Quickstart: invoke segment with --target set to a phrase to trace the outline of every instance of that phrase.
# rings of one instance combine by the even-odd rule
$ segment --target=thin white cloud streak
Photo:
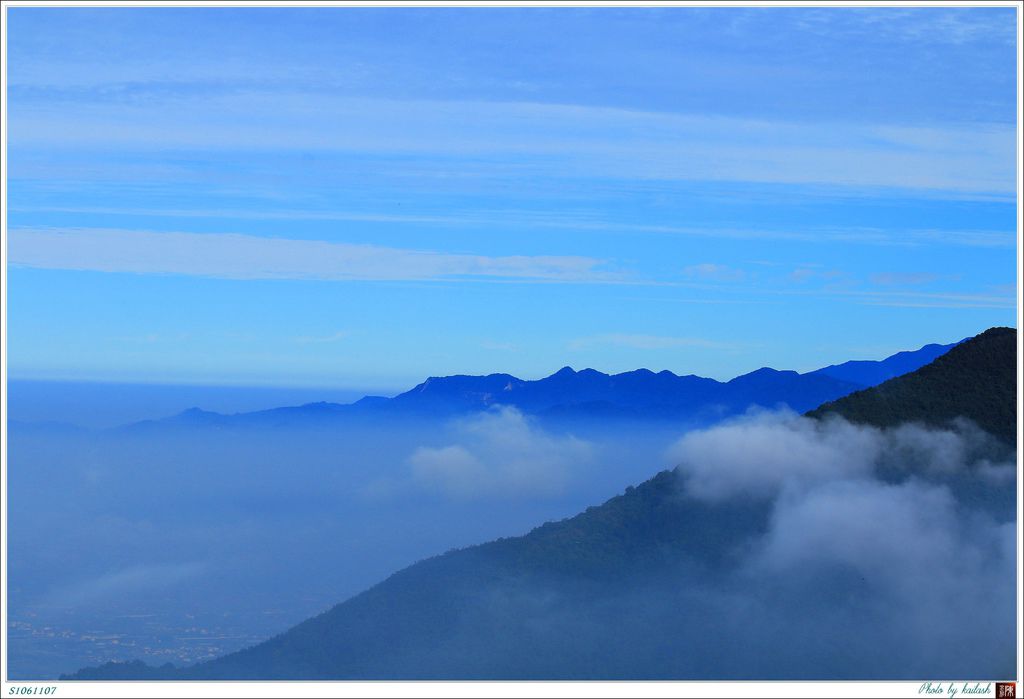
[[[611,333],[587,337],[577,338],[570,341],[567,345],[567,349],[571,351],[579,351],[602,346],[613,346],[644,350],[656,350],[689,347],[695,347],[715,349],[734,349],[735,345],[700,338],[684,337],[661,336],[642,334],[633,334]]]
[[[157,233],[138,230],[69,229],[15,229],[9,232],[8,255],[9,264],[40,268],[145,274],[175,274],[234,279],[378,280],[382,281],[433,280],[468,278],[496,278],[572,282],[614,281],[614,275],[597,269],[604,261],[593,258],[570,256],[513,256],[493,257],[435,252],[311,240],[272,238],[235,234]]]
[[[1012,45],[1015,39],[1013,18],[996,8],[981,11],[977,8],[943,8],[933,7],[903,8],[890,6],[882,8],[803,8],[799,14],[795,14],[795,25],[803,30],[831,38],[848,37],[860,37],[869,41],[895,41],[925,44],[945,44],[960,45],[976,42]]]
[[[988,247],[1013,247],[1016,241],[1014,232],[955,230],[902,230],[895,232],[872,228],[840,228],[797,230],[779,230],[713,227],[687,227],[659,224],[640,224],[603,220],[597,217],[560,212],[519,210],[473,210],[451,214],[402,214],[371,212],[253,209],[170,209],[150,208],[30,205],[8,206],[9,211],[21,213],[72,213],[179,218],[199,218],[345,221],[379,223],[400,223],[442,225],[509,225],[602,231],[651,233],[699,237],[735,239],[778,240],[831,243],[838,242],[913,246],[925,244],[940,244]]]
[[[448,215],[296,210],[167,209],[125,207],[45,206],[10,206],[7,210],[20,213],[72,213],[179,218],[205,218],[251,220],[303,220],[436,225],[441,226],[517,226],[618,233],[636,233],[719,239],[754,240],[777,240],[816,243],[843,243],[915,247],[925,245],[941,245],[979,247],[1014,247],[1016,243],[1015,232],[956,230],[903,230],[894,232],[871,228],[839,228],[800,230],[774,230],[749,228],[689,227],[660,224],[638,224],[546,211],[468,211]]]
[[[520,350],[520,346],[515,343],[491,340],[484,340],[479,343],[479,346],[483,349],[493,351],[512,352],[516,352]]]
[[[711,263],[700,263],[702,264],[691,265],[684,268],[683,272],[686,276],[715,281],[725,282],[738,281],[742,280],[746,274],[743,270],[719,264]]]
[[[172,587],[201,575],[204,571],[204,567],[201,563],[192,562],[181,564],[153,565],[138,565],[125,568],[101,575],[76,583],[58,587],[51,591],[46,598],[49,604],[61,606],[77,606],[93,603],[113,597],[137,593],[145,593]]]
[[[525,175],[609,177],[659,180],[722,181],[936,190],[1011,197],[1015,192],[1014,127],[1000,124],[973,124],[934,128],[838,123],[812,124],[626,110],[614,108],[516,102],[436,101],[339,98],[323,94],[249,91],[211,97],[169,97],[161,102],[111,105],[92,103],[61,104],[17,103],[8,112],[11,148],[164,151],[179,149],[337,151],[388,154],[443,154],[449,157],[515,159]]]
[[[699,237],[744,240],[777,240],[814,243],[845,243],[911,247],[941,245],[980,247],[1012,247],[1016,246],[1015,232],[947,230],[907,230],[894,232],[867,228],[840,228],[801,230],[774,230],[747,228],[699,228],[664,225],[639,225],[608,223],[580,223],[565,226],[583,229],[617,230]]]
[[[962,308],[1015,308],[1017,301],[1014,289],[1004,294],[985,294],[897,291],[870,291],[830,286],[810,289],[776,288],[760,285],[721,285],[649,280],[619,281],[618,283],[640,286],[687,288],[707,292],[712,291],[739,297],[736,301],[721,299],[700,298],[694,299],[656,299],[660,301],[707,303],[756,302],[738,295],[757,295],[757,303],[763,303],[766,297],[798,296],[825,299],[839,299],[867,305],[885,305],[903,307]],[[796,279],[788,278],[789,283],[799,282],[801,275]]]
[[[237,234],[205,234],[81,228],[18,228],[8,231],[8,263],[33,268],[142,274],[174,274],[242,280],[281,279],[340,281],[471,281],[493,283],[575,283],[686,288],[730,294],[789,295],[855,299],[864,304],[916,307],[985,308],[1013,308],[1016,295],[865,291],[853,289],[782,289],[751,285],[727,285],[638,278],[621,271],[604,270],[612,261],[582,256],[489,256],[448,253],[312,240],[261,237]],[[574,340],[568,348],[576,350],[602,344],[647,349],[695,346],[724,349],[732,347],[700,338],[670,337],[613,333]],[[703,297],[692,302],[713,303],[720,301]]]
[[[906,273],[887,272],[883,273],[877,273],[870,276],[870,281],[875,284],[890,286],[911,286],[928,284],[943,279],[943,276],[932,273]]]
[[[339,331],[326,336],[300,336],[295,338],[295,342],[302,344],[313,344],[334,343],[350,337],[351,333],[347,331]]]
[[[875,305],[880,304],[957,304],[952,307],[987,307],[1002,308],[1013,307],[1016,303],[1015,295],[962,294],[954,293],[900,291],[896,292],[864,291],[836,291],[831,294],[860,297],[867,303]]]
[[[885,305],[906,307],[965,308],[1015,308],[1017,301],[1014,291],[1005,295],[993,294],[986,294],[898,291],[872,291],[831,287],[827,288],[807,289],[751,288],[745,290],[763,295],[788,296],[805,296],[818,298],[843,299],[851,300],[866,305]],[[722,287],[723,292],[735,291],[729,287]]]
[[[871,302],[866,302],[862,305],[898,308],[922,308],[945,309],[1002,309],[1013,308],[1013,303],[990,303],[980,302],[966,303],[944,302],[933,302],[887,301],[875,301]]]

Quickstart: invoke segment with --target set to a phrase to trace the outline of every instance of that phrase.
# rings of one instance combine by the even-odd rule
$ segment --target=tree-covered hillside
[[[1016,329],[1001,327],[991,329],[955,347],[929,364],[911,373],[891,379],[879,385],[824,404],[807,414],[813,417],[821,417],[830,413],[838,414],[851,421],[879,426],[891,426],[912,421],[941,426],[958,417],[967,417],[988,432],[1010,443],[1016,441]]]

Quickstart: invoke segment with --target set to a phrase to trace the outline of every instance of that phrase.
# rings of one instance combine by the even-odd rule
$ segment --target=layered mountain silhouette
[[[884,427],[907,422],[920,422],[941,427],[957,417],[967,416],[985,431],[1010,443],[1016,443],[1016,365],[1009,360],[1016,355],[1016,330],[1002,327],[991,329],[941,355],[931,363],[912,373],[891,379],[869,390],[859,391],[820,406],[809,414],[818,418],[834,412],[852,421]]]
[[[935,360],[960,343],[955,343],[947,345],[928,344],[915,351],[907,351],[896,353],[881,361],[855,360],[822,368],[809,373],[811,374],[829,376],[836,379],[869,387],[877,385],[888,380],[915,370]]]
[[[359,595],[259,645],[188,668],[153,668],[137,662],[84,669],[67,679],[716,679],[907,678],[940,671],[957,676],[987,676],[971,657],[971,648],[925,649],[917,666],[876,647],[892,635],[857,621],[877,611],[861,571],[839,563],[791,593],[748,573],[730,572],[772,523],[771,500],[752,498],[722,503],[689,496],[677,472],[665,471],[602,504],[563,521],[544,524],[527,534],[447,553],[412,565]],[[867,425],[892,425],[905,419],[940,425],[953,417],[975,422],[1003,440],[1016,432],[1016,330],[997,327],[963,343],[945,356],[912,373],[826,405],[810,414],[824,418],[837,414]],[[993,659],[993,668],[1014,668],[1012,620],[1006,629],[986,629],[986,639],[1005,632],[1008,656]],[[981,487],[1015,491],[1014,483],[981,481]],[[892,483],[903,483],[928,474],[901,473]],[[830,615],[834,607],[853,610],[850,617]],[[458,394],[466,381],[448,383]],[[502,381],[495,379],[487,386],[500,389]],[[961,474],[932,476],[956,480]]]
[[[762,368],[725,382],[693,375],[680,376],[669,371],[654,372],[644,369],[611,375],[591,369],[576,371],[568,366],[543,379],[529,381],[505,373],[482,376],[460,375],[430,378],[406,392],[391,398],[368,396],[353,404],[317,403],[232,415],[224,415],[194,408],[168,419],[136,424],[135,429],[165,425],[193,426],[198,425],[226,426],[307,424],[328,423],[340,419],[395,417],[446,416],[486,409],[495,406],[511,406],[527,413],[551,420],[587,419],[596,417],[686,420],[693,424],[706,424],[747,411],[752,405],[771,409],[782,406],[802,412],[925,365],[952,348],[957,343],[946,345],[929,344],[916,351],[901,352],[879,361],[852,361],[806,373]]]

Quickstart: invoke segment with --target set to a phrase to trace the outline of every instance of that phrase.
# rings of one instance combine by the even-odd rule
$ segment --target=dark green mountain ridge
[[[1016,442],[1016,329],[999,327],[988,330],[972,339],[957,346],[918,370],[824,404],[808,413],[813,418],[836,413],[853,422],[888,427],[907,422],[919,422],[941,427],[957,417],[966,417],[991,434],[1009,443]]]

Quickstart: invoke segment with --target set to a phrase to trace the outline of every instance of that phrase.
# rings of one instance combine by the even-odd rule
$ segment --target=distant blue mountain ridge
[[[802,413],[823,404],[925,366],[958,344],[930,344],[914,351],[904,351],[879,361],[850,361],[805,373],[762,368],[725,382],[694,375],[681,376],[668,371],[654,372],[644,369],[610,375],[589,368],[577,371],[567,366],[545,378],[527,381],[505,373],[482,376],[459,375],[429,378],[408,391],[391,398],[370,395],[350,404],[322,402],[228,415],[193,408],[163,420],[134,423],[133,428],[167,424],[221,426],[310,424],[342,418],[420,417],[445,417],[506,405],[551,421],[597,418],[645,419],[684,419],[694,423],[707,423],[744,412],[754,406],[771,409],[783,407]]]
[[[880,384],[888,380],[911,372],[930,363],[964,341],[947,345],[929,344],[915,351],[905,351],[897,353],[881,361],[860,360],[848,361],[842,364],[829,366],[809,373],[824,375],[841,380],[864,385],[868,387]]]

